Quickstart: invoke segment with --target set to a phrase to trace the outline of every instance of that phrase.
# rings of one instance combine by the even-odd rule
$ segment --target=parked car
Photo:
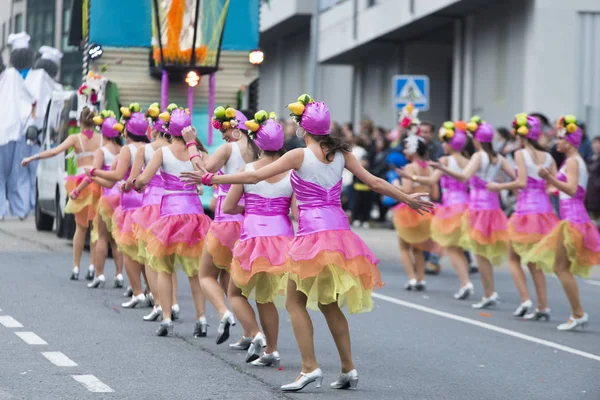
[[[64,183],[67,176],[75,173],[76,169],[73,159],[67,159],[66,154],[62,153],[52,158],[40,160],[37,171],[35,221],[37,231],[52,231],[55,225],[57,236],[72,239],[75,229],[75,223],[73,215],[64,212],[68,199]],[[58,146],[71,133],[80,131],[77,125],[77,93],[73,91],[55,91],[52,96],[46,111],[42,132],[41,145],[43,151]]]

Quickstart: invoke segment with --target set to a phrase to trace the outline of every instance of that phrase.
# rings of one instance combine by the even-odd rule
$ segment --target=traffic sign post
[[[429,77],[422,75],[397,75],[392,78],[393,96],[393,102],[396,109],[400,110],[408,104],[412,102],[415,108],[421,111],[429,111]]]

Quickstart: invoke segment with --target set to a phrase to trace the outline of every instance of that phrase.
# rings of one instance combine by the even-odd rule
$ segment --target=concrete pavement
[[[498,307],[483,313],[470,307],[472,301],[460,302],[450,298],[458,283],[453,271],[445,263],[441,276],[428,277],[428,290],[424,293],[409,293],[401,289],[405,281],[393,232],[380,230],[358,231],[381,260],[381,268],[386,286],[376,293],[374,312],[350,317],[354,357],[360,376],[359,390],[355,392],[330,390],[327,385],[340,372],[337,352],[322,316],[314,312],[316,350],[325,376],[323,389],[309,387],[299,394],[282,394],[277,389],[281,384],[293,381],[301,367],[287,312],[281,309],[280,351],[283,366],[281,370],[253,368],[244,363],[244,354],[231,351],[225,345],[215,346],[214,339],[219,318],[208,303],[209,338],[195,340],[192,335],[194,314],[190,291],[184,276],[180,276],[179,297],[182,313],[172,338],[155,338],[156,323],[143,322],[141,317],[149,311],[121,309],[122,291],[110,288],[95,290],[86,289],[85,281],[73,282],[68,280],[71,264],[70,244],[49,233],[36,233],[30,221],[4,221],[0,228],[0,399],[76,399],[99,398],[130,399],[266,399],[315,397],[327,399],[355,398],[368,399],[600,399],[600,343],[600,280],[581,281],[580,290],[592,323],[582,332],[559,333],[555,326],[568,318],[569,308],[558,281],[548,277],[548,291],[553,320],[549,322],[526,322],[511,316],[519,301],[506,267],[496,270],[497,287],[502,301]],[[242,334],[239,324],[232,332],[235,340]],[[473,278],[479,296],[481,287],[476,274]],[[113,275],[112,265],[107,263],[107,277]]]

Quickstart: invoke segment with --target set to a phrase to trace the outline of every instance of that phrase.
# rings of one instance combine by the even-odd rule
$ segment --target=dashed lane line
[[[97,378],[93,375],[72,375],[73,379],[80,383],[88,390],[92,392],[103,393],[110,393],[115,391],[107,385],[102,382]]]
[[[19,337],[26,343],[30,345],[47,345],[48,343],[40,337],[34,333],[32,332],[15,332],[15,334]]]
[[[465,317],[424,306],[377,293],[372,293],[372,297],[391,303],[405,307],[456,321],[475,326],[502,334],[531,342],[575,355],[594,360],[600,362],[600,356],[543,339],[528,335]]]
[[[59,367],[75,367],[79,365],[61,352],[42,352],[41,354],[47,359],[55,365]]]
[[[0,316],[0,324],[1,324],[7,328],[23,328],[23,325],[11,316]]]

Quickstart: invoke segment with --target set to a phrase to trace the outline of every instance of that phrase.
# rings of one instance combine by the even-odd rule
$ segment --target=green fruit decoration
[[[221,118],[225,117],[225,108],[222,106],[217,106],[214,111],[214,116],[218,119],[223,119]]]

